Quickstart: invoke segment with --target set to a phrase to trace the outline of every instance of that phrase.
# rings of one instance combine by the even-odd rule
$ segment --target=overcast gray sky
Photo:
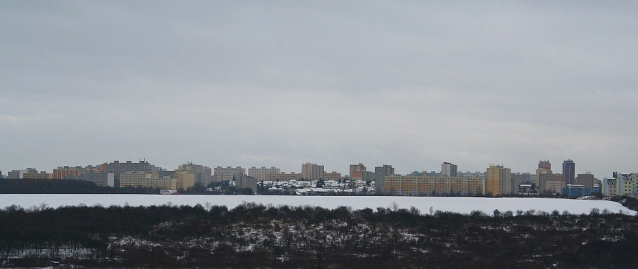
[[[551,160],[554,172],[561,172],[564,159],[574,159],[577,173],[592,172],[598,178],[609,177],[613,171],[638,172],[638,1],[140,1],[5,1],[0,1],[0,171],[33,167],[51,172],[56,166],[97,164],[112,160],[145,160],[171,170],[188,161],[209,166],[276,166],[287,172],[300,172],[302,162],[322,163],[326,170],[348,174],[348,165],[363,162],[369,169],[391,163],[398,173],[440,170],[442,161],[456,163],[460,171],[484,171],[492,163],[502,164],[516,172],[534,172],[540,159]]]

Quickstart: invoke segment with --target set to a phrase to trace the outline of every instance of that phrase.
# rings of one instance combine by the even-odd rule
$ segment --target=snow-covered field
[[[521,210],[525,211],[532,210],[550,212],[557,210],[561,212],[566,211],[577,214],[590,212],[593,208],[634,215],[637,213],[615,202],[596,200],[580,200],[537,198],[485,198],[463,197],[412,197],[390,196],[272,196],[254,195],[250,196],[212,195],[127,195],[91,194],[0,194],[0,209],[12,205],[18,205],[24,208],[39,207],[44,204],[48,207],[56,208],[60,206],[86,205],[91,206],[99,204],[103,206],[120,205],[140,206],[172,204],[173,205],[225,205],[231,209],[244,202],[253,202],[268,205],[288,205],[292,206],[307,205],[334,208],[341,206],[346,206],[355,209],[371,208],[375,209],[379,207],[388,208],[393,208],[395,204],[400,208],[406,208],[415,207],[423,213],[429,213],[436,210],[464,213],[469,213],[475,209],[490,214],[497,208],[500,212]]]

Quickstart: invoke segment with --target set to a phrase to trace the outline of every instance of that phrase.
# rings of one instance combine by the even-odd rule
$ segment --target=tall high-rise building
[[[302,165],[302,177],[307,180],[316,180],[320,179],[324,177],[324,167],[323,165],[319,165],[315,163],[305,163],[303,164]]]
[[[536,187],[540,186],[540,175],[543,174],[552,174],[551,165],[552,164],[548,161],[550,160],[540,160],[539,165],[538,163],[538,168],[536,171],[535,183]]]
[[[540,160],[538,166],[538,168],[541,168],[551,171],[551,162],[550,164],[549,160]]]
[[[563,161],[563,176],[565,177],[566,183],[567,184],[575,184],[575,163],[570,159]]]
[[[446,177],[456,177],[457,175],[457,165],[448,162],[444,162],[442,165],[441,176]]]
[[[490,193],[494,196],[508,195],[512,194],[512,178],[511,169],[505,168],[501,165],[492,165],[487,169],[485,181],[486,194]]]
[[[354,164],[350,165],[349,177],[352,178],[353,176],[353,172],[358,171],[366,171],[366,167],[361,163],[357,164]]]
[[[383,164],[385,165],[379,167],[375,167],[375,188],[377,192],[378,193],[382,193],[386,192],[385,187],[385,177],[388,176],[395,174],[395,171],[392,165],[387,165]]]

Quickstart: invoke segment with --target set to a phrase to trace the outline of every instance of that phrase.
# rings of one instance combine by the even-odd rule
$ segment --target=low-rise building
[[[588,196],[592,194],[592,192],[591,188],[587,188],[586,189],[584,185],[574,184],[568,184],[562,191],[563,196],[570,197],[575,197]]]

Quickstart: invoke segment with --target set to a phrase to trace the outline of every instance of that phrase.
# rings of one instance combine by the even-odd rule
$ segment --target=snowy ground
[[[99,204],[103,206],[118,205],[142,206],[167,204],[178,205],[225,205],[231,209],[244,202],[253,202],[268,205],[285,205],[296,206],[303,205],[320,206],[326,208],[335,208],[341,206],[346,206],[355,209],[386,207],[393,208],[395,203],[399,208],[406,208],[415,207],[423,213],[430,213],[438,210],[465,213],[477,210],[490,214],[497,208],[500,212],[521,210],[525,211],[532,210],[550,212],[557,210],[561,212],[566,211],[577,214],[588,213],[594,208],[633,215],[637,213],[615,202],[596,200],[580,200],[537,198],[484,198],[462,197],[411,197],[389,196],[286,196],[254,195],[250,196],[212,195],[120,195],[98,194],[0,194],[0,209],[12,205],[18,205],[24,208],[39,207],[44,204],[48,207],[56,208],[60,206],[86,205],[91,206]]]

